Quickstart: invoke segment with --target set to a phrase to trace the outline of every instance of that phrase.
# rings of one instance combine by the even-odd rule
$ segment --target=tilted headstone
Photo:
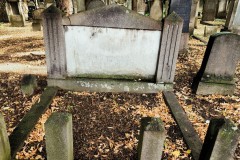
[[[6,128],[6,126],[3,115],[0,112],[0,160],[9,160],[11,159],[10,152],[10,147],[9,140]]]
[[[233,124],[230,120],[224,119],[212,119],[210,122],[204,142],[199,159],[220,160],[220,159],[229,160],[233,160],[234,158],[234,154],[238,143],[240,139],[240,131],[237,126]]]
[[[46,136],[45,134],[46,139],[46,143],[47,159],[50,160],[72,160],[74,159],[73,154],[73,136],[72,119],[72,115],[68,113],[53,113],[49,118],[45,124],[45,128]]]
[[[166,132],[163,123],[160,118],[157,118],[145,117],[141,119],[141,124],[140,135],[138,145],[138,159],[141,160],[161,160],[164,143],[166,136]]]
[[[240,36],[240,1],[238,0],[234,0],[230,1],[228,14],[227,17],[225,26],[234,33],[239,34]]]
[[[209,94],[233,94],[235,86],[234,77],[235,72],[240,56],[240,36],[235,34],[226,32],[222,32],[211,36],[209,40],[208,44],[202,63],[201,67],[199,71],[194,79],[192,87],[194,91],[198,94],[204,94],[202,95]]]
[[[157,71],[156,82],[159,83],[163,82],[172,83],[174,79],[176,65],[181,37],[183,24],[183,19],[174,12],[173,12],[165,19],[164,23],[164,27],[163,29],[162,38],[160,52],[159,58]]]
[[[215,19],[216,14],[217,10],[217,6],[218,0],[205,0],[203,8],[203,12],[202,21],[214,21]]]

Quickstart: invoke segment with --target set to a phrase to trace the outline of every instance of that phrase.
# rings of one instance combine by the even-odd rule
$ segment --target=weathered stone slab
[[[144,0],[137,0],[136,11],[141,14],[144,15],[147,7],[147,5]]]
[[[172,12],[166,19],[165,17],[164,26],[164,27],[162,35],[161,45],[159,57],[158,62],[157,72],[156,81],[158,83],[163,83],[161,82],[168,83],[173,83],[175,73],[176,63],[178,55],[179,47],[181,38],[183,23],[183,19],[174,12]]]
[[[215,19],[216,14],[217,10],[217,6],[218,0],[205,0],[205,2],[203,8],[203,12],[202,21],[214,21]]]
[[[50,160],[72,160],[74,159],[73,154],[73,136],[72,119],[72,115],[68,113],[53,113],[49,118],[45,124],[45,129],[46,133],[45,138],[46,136],[46,143],[47,159]]]
[[[32,75],[23,75],[21,82],[21,90],[24,95],[29,96],[33,94],[35,89],[36,89],[37,85],[37,81],[36,76]]]
[[[63,19],[63,25],[76,25],[83,26],[96,27],[115,28],[134,29],[155,30],[162,30],[161,26],[161,22],[157,21],[145,16],[141,15],[136,12],[129,10],[125,7],[117,5],[111,5],[103,7],[102,7],[90,10],[85,12],[81,12],[77,14],[74,14],[70,16]]]
[[[67,58],[67,75],[71,77],[92,78],[101,78],[124,79],[135,79],[154,80],[155,76],[161,35],[160,31],[141,30],[109,28],[95,27],[73,26],[64,26],[65,32],[65,37]]]
[[[141,160],[161,160],[164,143],[166,136],[166,132],[163,123],[160,118],[157,118],[145,117],[141,119],[141,124],[140,135],[138,145],[138,159]]]
[[[201,67],[199,71],[194,79],[192,87],[194,91],[200,94],[211,94],[213,93],[218,94],[222,94],[223,90],[227,92],[223,94],[233,93],[233,89],[234,81],[234,76],[235,72],[240,56],[240,36],[238,35],[226,32],[222,32],[224,33],[219,33],[211,36],[209,40],[207,48],[204,57]],[[209,90],[204,90],[207,88]],[[219,90],[219,93],[216,91]],[[198,83],[203,82],[200,84]]]
[[[182,18],[184,22],[183,23],[183,28],[182,32],[185,33],[189,33],[189,25],[190,19],[191,7],[192,1],[190,0],[171,0],[170,7],[170,11],[169,13],[175,12]]]
[[[208,128],[208,130],[205,138],[200,157],[199,159],[204,159],[217,160],[222,159],[226,160],[230,160],[234,159],[234,154],[238,143],[240,139],[240,132],[237,126],[236,126],[229,120],[225,119],[212,119]]]
[[[73,79],[48,79],[48,85],[50,86],[54,86],[67,90],[79,91],[100,92],[120,92],[141,93],[157,93],[160,91],[166,90],[169,91],[173,90],[173,84],[160,84],[144,82],[140,82],[124,81],[118,80],[98,79],[87,79],[75,78]]]
[[[51,104],[52,100],[56,94],[58,89],[55,87],[47,87],[40,97],[40,101],[34,104],[32,107],[17,126],[14,130],[9,137],[10,144],[11,148],[11,158],[14,159],[16,154],[21,148],[24,144],[24,140],[25,141],[37,122],[42,115],[47,109],[50,104]]]
[[[151,7],[150,12],[150,18],[155,19],[153,20],[161,21],[163,17],[163,8],[162,1],[160,0],[154,0],[154,1]]]
[[[10,146],[7,132],[6,127],[6,126],[3,115],[0,112],[0,160],[9,160],[11,159],[10,152],[11,152],[10,150]]]
[[[168,91],[164,91],[163,93],[163,97],[165,102],[171,111],[172,114],[182,133],[184,140],[191,151],[191,155],[192,155],[194,160],[200,160],[199,157],[201,151],[202,145],[202,143],[197,133],[194,129],[186,114],[183,109],[178,102],[173,92]]]
[[[62,24],[62,13],[59,9],[52,5],[43,12],[43,26],[44,40],[46,52],[46,59],[47,67],[48,77],[55,78],[61,78],[65,77],[66,73],[66,52],[65,45],[64,30]]]

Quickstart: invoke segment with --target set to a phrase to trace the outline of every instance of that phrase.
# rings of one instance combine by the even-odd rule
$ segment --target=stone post
[[[24,95],[29,96],[33,94],[35,89],[37,88],[37,80],[36,76],[32,75],[23,75],[21,82],[21,90]]]
[[[183,19],[174,12],[172,12],[169,16],[165,18],[161,41],[160,52],[158,61],[157,74],[156,79],[156,83],[173,83],[175,73],[176,65],[181,37],[182,30],[183,26]]]
[[[53,113],[49,118],[45,124],[46,138],[46,143],[47,159],[50,160],[72,160],[74,159],[73,154],[73,142],[72,119],[72,115],[68,113]]]
[[[10,152],[10,147],[9,140],[6,128],[6,124],[5,124],[3,115],[0,112],[0,160],[9,160],[11,159]]]
[[[146,118],[142,118],[141,122],[141,126],[140,135],[138,146],[138,159],[141,160],[161,160],[164,143],[166,136],[166,132],[164,128],[163,122],[158,118],[144,117]]]
[[[207,132],[199,159],[203,159],[218,160],[222,159],[226,160],[230,160],[234,159],[234,155],[240,136],[240,132],[237,126],[234,125],[230,120],[218,119],[212,119],[208,128]]]
[[[47,70],[49,79],[50,78],[64,78],[66,74],[66,55],[65,44],[64,31],[62,23],[62,15],[61,11],[57,8],[55,6],[51,5],[50,7],[46,9],[43,13],[43,27],[44,39],[46,54]]]

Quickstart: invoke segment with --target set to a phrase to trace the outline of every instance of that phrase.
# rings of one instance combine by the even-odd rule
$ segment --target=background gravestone
[[[194,79],[192,87],[194,91],[198,94],[233,94],[235,86],[234,80],[234,76],[235,72],[240,56],[240,36],[232,33],[226,32],[222,32],[211,36],[209,40],[208,44],[201,67],[197,75]]]
[[[225,27],[226,25],[226,29],[227,28],[233,32],[237,34],[240,34],[240,4],[239,0],[233,1],[235,0],[232,0],[229,5],[229,11],[227,17]]]
[[[183,20],[183,27],[181,39],[179,50],[182,51],[187,49],[188,48],[189,32],[190,15],[191,11],[191,7],[192,1],[190,0],[171,0],[170,6],[170,10],[169,14],[173,12],[173,11],[177,13]]]
[[[205,0],[205,2],[203,8],[203,12],[202,21],[214,21],[215,19],[216,14],[217,10],[217,6],[218,0]]]

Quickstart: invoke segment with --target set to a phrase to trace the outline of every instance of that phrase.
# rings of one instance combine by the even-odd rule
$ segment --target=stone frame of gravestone
[[[200,70],[199,71],[193,81],[192,88],[194,93],[203,95],[214,94],[231,95],[234,93],[235,85],[234,76],[238,62],[240,59],[240,52],[239,54],[240,46],[240,36],[229,32],[221,32],[210,36],[210,37],[205,53]]]
[[[155,93],[162,90],[172,90],[178,53],[183,22],[183,20],[174,12],[165,19],[163,30],[162,31],[161,23],[150,18],[141,15],[122,6],[114,5],[111,5],[99,8],[62,18],[61,11],[55,7],[51,6],[43,12],[43,27],[46,52],[46,57],[48,76],[48,85],[59,87],[63,89],[79,91],[108,92],[125,92],[148,93]],[[81,39],[77,38],[81,36]]]

